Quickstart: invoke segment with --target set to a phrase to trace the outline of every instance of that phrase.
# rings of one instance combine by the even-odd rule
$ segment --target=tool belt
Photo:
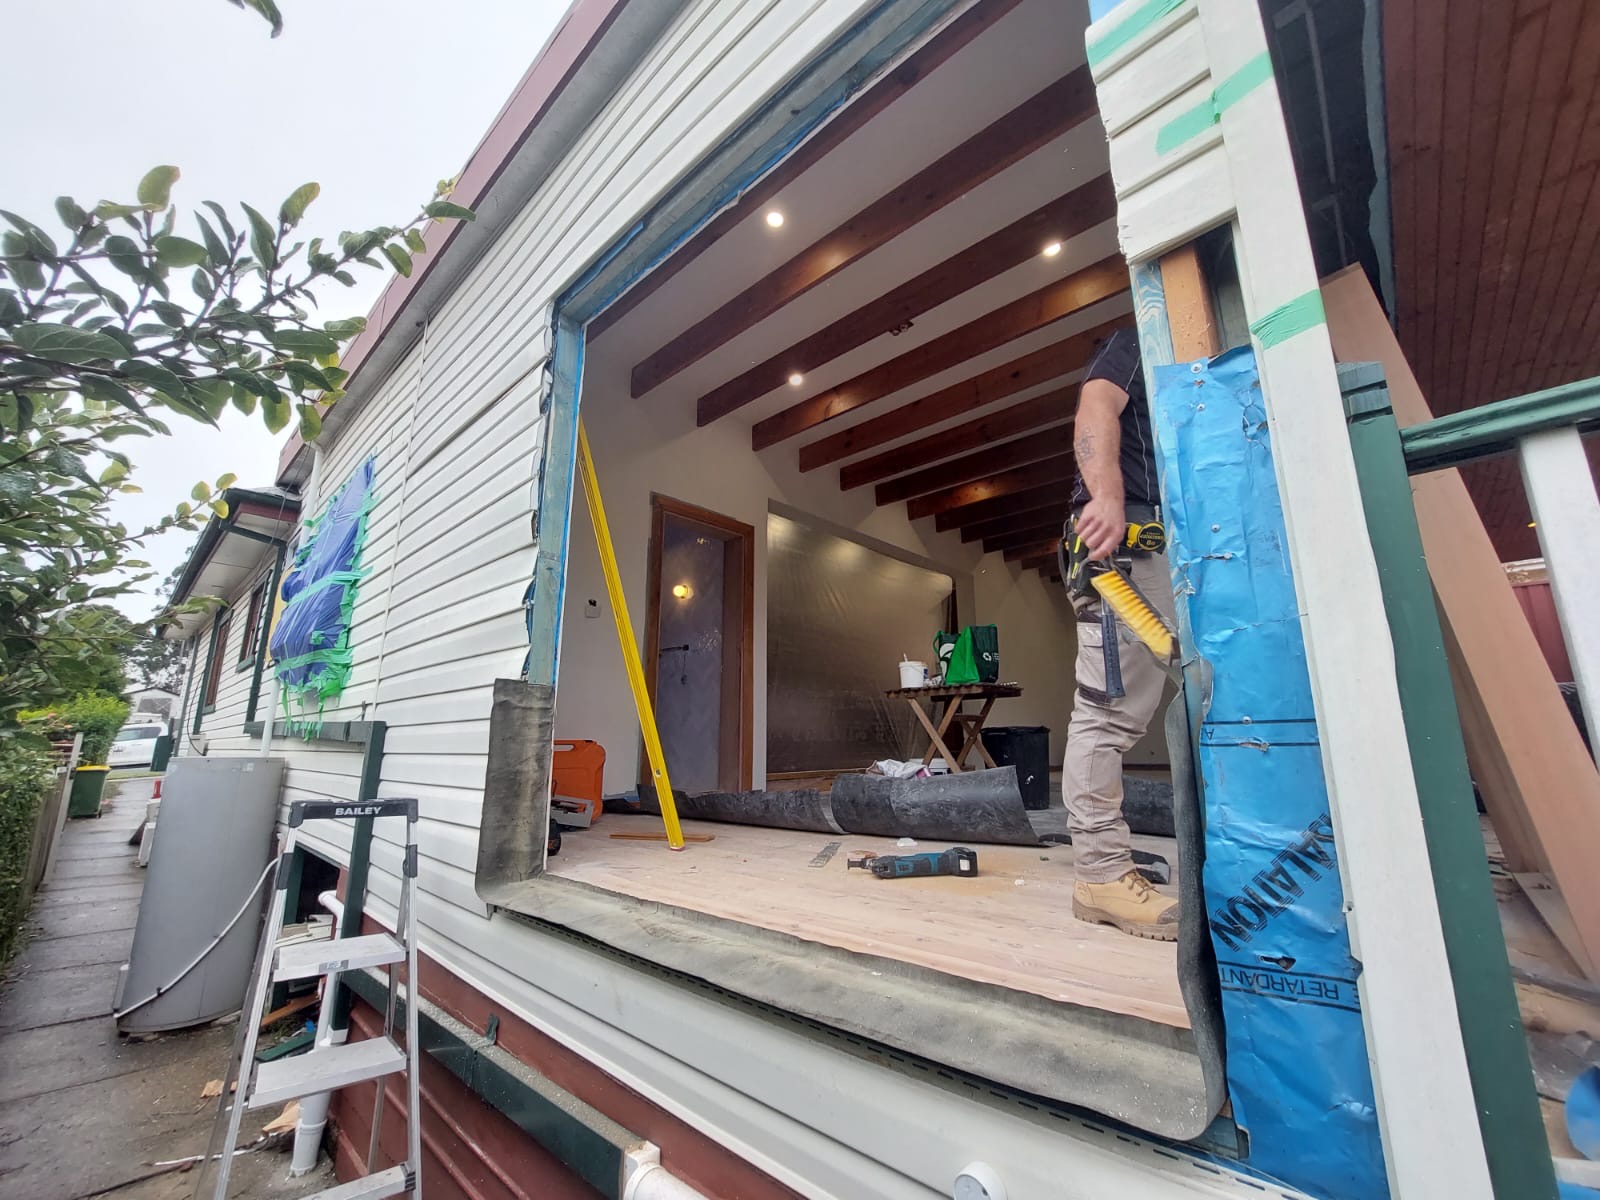
[[[1065,523],[1057,557],[1061,576],[1080,623],[1100,626],[1105,664],[1105,692],[1092,698],[1104,704],[1125,695],[1121,677],[1116,617],[1100,599],[1090,582],[1094,575],[1109,568],[1106,560],[1090,560],[1087,548],[1076,534],[1080,511],[1074,510]],[[1129,564],[1133,558],[1164,552],[1166,545],[1166,535],[1159,508],[1147,505],[1132,504],[1124,506],[1128,527],[1125,537],[1112,553],[1112,559]]]
[[[1082,619],[1086,600],[1095,596],[1089,581],[1095,571],[1085,546],[1077,536],[1076,529],[1080,512],[1075,510],[1070,514],[1064,526],[1061,544],[1058,550],[1058,564],[1067,590]],[[1135,504],[1126,506],[1127,532],[1123,540],[1113,552],[1114,557],[1125,560],[1163,552],[1166,547],[1166,535],[1159,508],[1152,506]]]

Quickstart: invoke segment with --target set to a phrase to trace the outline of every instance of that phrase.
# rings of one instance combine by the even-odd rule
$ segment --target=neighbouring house
[[[290,441],[273,488],[230,489],[185,570],[175,598],[213,594],[224,606],[167,630],[191,643],[179,754],[258,754],[268,725],[287,768],[284,800],[414,797],[420,802],[421,994],[446,1041],[424,1070],[425,1176],[430,1196],[624,1196],[632,1149],[658,1154],[687,1196],[1004,1197],[1239,1195],[1375,1196],[1430,1155],[1474,1178],[1492,1141],[1473,1114],[1429,872],[1315,873],[1334,906],[1422,914],[1405,944],[1373,928],[1349,974],[1321,980],[1265,947],[1222,983],[1202,912],[1176,948],[1073,922],[1068,850],[986,848],[984,875],[917,891],[843,867],[853,836],[727,825],[684,852],[608,834],[659,828],[651,816],[609,813],[546,853],[554,743],[584,739],[604,746],[603,792],[633,794],[651,779],[578,459],[589,453],[674,784],[683,791],[824,794],[838,774],[923,749],[894,688],[901,657],[929,657],[935,631],[991,622],[999,628],[1002,679],[1020,685],[993,723],[1049,727],[1051,763],[1061,762],[1078,634],[1054,557],[1072,480],[1074,386],[1099,339],[1136,322],[1153,362],[1256,344],[1265,277],[1363,271],[1436,383],[1453,377],[1448,330],[1472,326],[1475,280],[1435,283],[1439,240],[1478,237],[1456,198],[1519,174],[1466,154],[1445,187],[1431,158],[1476,117],[1463,100],[1424,129],[1410,73],[1438,49],[1408,4],[1230,0],[822,0],[577,0],[463,170],[456,195],[479,219],[432,232],[412,276],[392,283],[343,362],[353,376],[314,445]],[[1412,778],[1400,720],[1369,728],[1397,688],[1387,659],[1370,668],[1371,704],[1331,699],[1353,660],[1318,676],[1318,702],[1364,712],[1321,732],[1331,779],[1369,768]],[[402,844],[371,822],[301,832],[305,868],[370,873],[372,898],[347,927],[395,922]],[[1352,600],[1301,599],[1306,638],[1356,646],[1383,614],[1373,570],[1349,572]],[[1376,856],[1404,844],[1425,864],[1420,832],[1368,795],[1312,826]],[[1285,493],[1292,537],[1372,559],[1358,518]],[[1548,377],[1514,366],[1522,325],[1441,409],[1493,399]],[[1525,500],[1481,472],[1480,506],[1504,558],[1527,554]],[[1306,1063],[1305,1086],[1253,1122],[1240,1070],[1284,1057]],[[340,1172],[360,1173],[372,1086],[345,1090],[335,1105]],[[1572,260],[1530,204],[1503,207],[1496,237]],[[1270,1037],[1229,1014],[1242,994],[1291,1006]],[[1270,237],[1236,202],[1255,181],[1276,188]],[[1173,764],[1159,729],[1132,751],[1129,765],[1160,774]],[[1344,1092],[1321,1067],[1340,1054],[1379,1076]],[[1206,848],[1157,843],[1198,891]],[[1192,293],[1139,273],[1182,249]],[[370,981],[358,981],[354,1035],[377,1028]],[[1324,469],[1355,486],[1341,427]],[[1243,892],[1234,911],[1265,926],[1274,906]],[[1304,378],[1334,387],[1327,342]],[[1518,71],[1481,46],[1478,76]],[[1432,995],[1446,1019],[1422,1013],[1409,995]],[[1354,1033],[1306,1023],[1341,1012]]]
[[[298,526],[301,502],[295,491],[278,487],[250,488],[236,486],[226,489],[222,497],[228,506],[228,517],[207,522],[173,589],[172,603],[210,597],[217,605],[208,612],[190,612],[174,618],[161,630],[164,639],[187,643],[182,699],[175,713],[177,753],[206,753],[213,738],[230,736],[243,745],[243,723],[256,720],[266,699],[264,689],[267,679],[266,634],[277,606],[278,583]]]
[[[151,713],[170,718],[174,715],[174,707],[180,699],[179,693],[164,688],[152,687],[133,687],[124,692],[124,698],[130,703],[131,714]]]

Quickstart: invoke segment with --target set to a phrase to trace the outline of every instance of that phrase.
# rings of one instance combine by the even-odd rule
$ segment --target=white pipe
[[[661,1165],[659,1148],[654,1143],[646,1142],[627,1153],[624,1169],[624,1189],[622,1200],[711,1200],[707,1196],[670,1173]]]
[[[262,738],[259,756],[264,758],[269,756],[273,739],[273,727],[278,704],[279,682],[276,672],[269,662],[267,667],[269,676],[266,706]],[[270,612],[266,623],[270,626]],[[267,607],[271,608],[269,600]]]
[[[331,1091],[302,1096],[295,1132],[289,1173],[292,1178],[303,1176],[316,1168],[331,1100]],[[349,1030],[331,1028],[331,1001],[337,989],[338,973],[331,973],[325,977],[322,996],[318,1011],[316,1040],[311,1053],[315,1054],[320,1048],[346,1042]],[[318,894],[318,903],[334,915],[333,940],[337,940],[345,907],[332,890]]]

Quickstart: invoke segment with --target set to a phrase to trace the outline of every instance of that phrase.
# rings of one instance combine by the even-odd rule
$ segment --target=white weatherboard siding
[[[319,456],[303,512],[312,517],[367,454],[377,455],[376,495],[352,635],[354,668],[349,687],[324,720],[382,720],[389,725],[380,794],[421,800],[418,918],[422,950],[485,994],[663,1107],[806,1195],[916,1200],[948,1195],[957,1171],[976,1158],[995,1163],[1013,1200],[1100,1200],[1130,1185],[1144,1198],[1260,1195],[1227,1175],[1080,1122],[1057,1118],[865,1060],[845,1045],[623,965],[501,913],[489,919],[473,888],[493,679],[518,676],[527,647],[522,600],[535,563],[534,507],[544,425],[541,413],[553,300],[691,167],[813,55],[872,9],[867,0],[703,0],[692,5],[648,51],[542,187],[417,336],[417,343]],[[283,737],[271,749],[288,762],[285,799],[355,798],[361,755],[336,745]],[[399,839],[381,823],[373,849],[370,913],[392,926],[398,897]],[[220,707],[209,729],[214,753],[254,753],[260,745],[221,726],[242,723],[242,709]],[[349,827],[327,825],[306,842],[339,862],[347,857]],[[589,538],[579,500],[573,546]]]

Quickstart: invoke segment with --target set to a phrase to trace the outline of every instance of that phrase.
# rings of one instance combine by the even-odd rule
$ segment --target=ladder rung
[[[409,1190],[407,1168],[402,1164],[377,1173],[354,1180],[307,1196],[303,1200],[371,1200],[398,1195]]]
[[[336,971],[348,971],[381,966],[399,962],[405,958],[406,950],[400,941],[386,931],[348,938],[315,940],[282,946],[277,950],[277,964],[272,978],[277,982],[308,978]]]
[[[258,1064],[246,1108],[252,1110],[319,1093],[333,1090],[404,1071],[407,1065],[405,1053],[390,1039],[379,1037],[339,1045],[321,1046],[304,1055]]]

